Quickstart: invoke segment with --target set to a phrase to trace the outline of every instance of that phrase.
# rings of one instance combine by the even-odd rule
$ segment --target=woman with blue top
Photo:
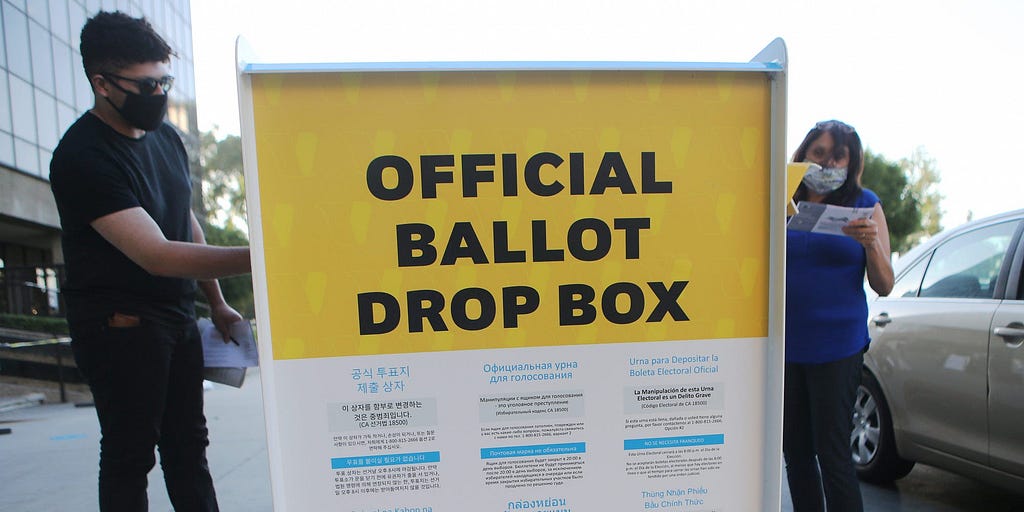
[[[813,162],[794,196],[793,200],[862,208],[874,208],[871,217],[850,221],[842,230],[845,236],[791,230],[787,232],[786,347],[783,450],[794,512],[821,511],[835,512],[864,511],[852,456],[850,441],[853,405],[861,377],[863,354],[869,344],[864,276],[873,290],[883,296],[890,292],[894,281],[886,219],[876,193],[861,187],[864,158],[861,140],[853,127],[834,120],[821,122],[811,129],[792,157],[794,162]]]

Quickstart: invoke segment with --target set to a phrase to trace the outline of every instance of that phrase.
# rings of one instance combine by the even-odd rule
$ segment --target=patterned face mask
[[[824,168],[816,164],[811,164],[808,169],[803,178],[803,183],[813,192],[820,195],[825,195],[834,191],[843,185],[846,181],[848,172],[846,167],[840,167]]]

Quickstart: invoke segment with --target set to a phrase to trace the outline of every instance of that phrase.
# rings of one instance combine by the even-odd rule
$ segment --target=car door
[[[940,244],[910,272],[923,269],[923,276],[918,287],[889,298],[880,298],[872,307],[871,330],[880,380],[884,381],[895,422],[906,438],[922,453],[939,451],[988,465],[989,442],[988,427],[988,363],[990,332],[994,315],[1001,301],[994,296],[1003,262],[1016,230],[1017,220],[978,227],[951,237]]]
[[[992,467],[1024,477],[1024,282],[1022,278],[1024,262],[1024,240],[1020,240],[1006,279],[1005,299],[997,310],[993,319],[989,361],[990,381],[989,412],[990,432],[990,455]]]

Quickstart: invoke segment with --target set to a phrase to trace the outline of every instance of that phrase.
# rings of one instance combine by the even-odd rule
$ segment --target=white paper
[[[787,225],[787,229],[797,231],[807,231],[835,235],[845,235],[842,231],[842,227],[854,220],[867,218],[871,217],[874,211],[874,207],[864,208],[855,208],[801,201],[797,206],[797,214],[791,217]]]
[[[225,342],[221,334],[209,318],[201,318],[196,322],[202,336],[204,355],[204,367],[223,368],[253,367],[258,365],[258,358],[256,345],[251,326],[248,321],[239,321],[230,325],[230,335],[233,340]]]
[[[205,367],[203,370],[203,376],[205,381],[214,382],[227,385],[238,388],[242,387],[247,369],[243,367],[233,368],[225,368]]]

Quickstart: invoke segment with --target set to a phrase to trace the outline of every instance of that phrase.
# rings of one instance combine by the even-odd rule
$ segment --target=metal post
[[[66,393],[63,372],[63,368],[61,352],[61,343],[54,343],[55,350],[60,396],[60,403],[66,403]],[[56,334],[52,338],[57,339]]]

